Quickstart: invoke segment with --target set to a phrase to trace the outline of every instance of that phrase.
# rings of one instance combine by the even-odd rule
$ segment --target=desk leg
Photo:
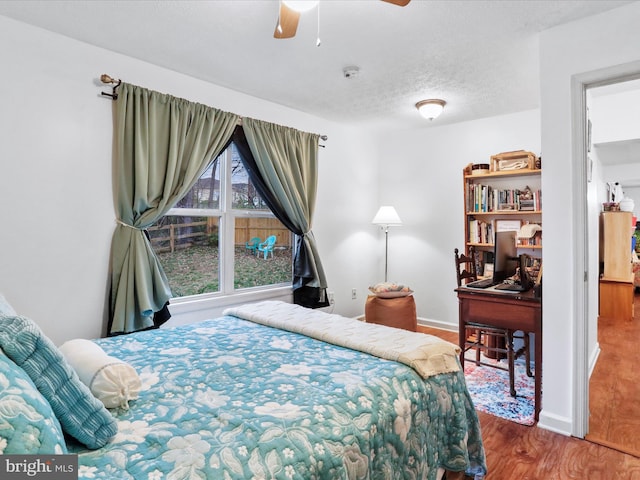
[[[534,410],[536,423],[539,419],[539,415],[541,408],[541,397],[542,375],[542,330],[540,327],[535,333],[535,403]]]
[[[459,299],[459,347],[461,351],[460,354],[460,362],[462,369],[464,375],[464,360],[466,337],[466,324],[463,318],[462,303]]]
[[[525,359],[526,363],[526,373],[528,377],[532,377],[534,376],[531,370],[530,359],[531,355],[530,348],[530,333],[528,332],[523,332],[524,336]]]
[[[515,382],[514,350],[513,347],[513,330],[507,330],[506,340],[507,356],[508,367],[509,371],[510,393],[512,397],[516,397]]]

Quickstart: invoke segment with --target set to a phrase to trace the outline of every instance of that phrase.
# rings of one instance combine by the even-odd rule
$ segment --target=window
[[[152,227],[148,229],[151,243],[165,271],[174,297],[208,294],[230,294],[236,290],[290,284],[292,279],[292,263],[293,235],[271,212],[258,193],[249,178],[235,146],[231,144],[210,166],[186,195],[163,217]],[[263,243],[269,236],[276,241],[269,246],[262,245],[251,249],[251,240],[258,237]]]

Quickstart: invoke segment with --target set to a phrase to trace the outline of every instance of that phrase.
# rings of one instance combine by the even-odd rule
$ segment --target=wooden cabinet
[[[609,280],[613,280],[628,281],[632,271],[632,254],[631,250],[632,236],[632,212],[602,212],[600,218],[600,260],[602,264],[602,278]]]
[[[634,290],[633,279],[631,276],[629,281],[621,281],[609,280],[601,278],[599,288],[599,317],[603,319],[615,319],[631,321],[634,315]]]
[[[493,237],[496,230],[520,230],[521,226],[528,224],[541,226],[542,214],[541,169],[529,168],[517,170],[497,171],[482,171],[480,175],[470,164],[463,171],[465,222],[465,249],[468,254],[469,247],[473,245],[477,251],[486,257],[482,252],[493,252]],[[526,253],[532,257],[541,258],[542,252],[542,232],[538,231],[530,238],[518,239],[518,253]]]
[[[633,320],[634,288],[632,266],[631,240],[632,234],[632,212],[603,212],[600,217],[600,260],[601,270],[599,290],[599,318]]]

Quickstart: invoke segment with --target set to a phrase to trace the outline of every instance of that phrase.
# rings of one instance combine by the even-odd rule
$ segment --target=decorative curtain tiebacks
[[[119,223],[117,224],[136,230],[141,231],[145,230],[125,223],[122,221],[118,219],[116,219],[116,223]]]

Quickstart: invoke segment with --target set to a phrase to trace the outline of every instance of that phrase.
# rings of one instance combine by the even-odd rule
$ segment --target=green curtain
[[[312,300],[304,300],[308,307],[324,305],[327,283],[311,228],[317,192],[317,164],[319,135],[303,132],[290,128],[245,117],[241,124],[258,170],[268,191],[274,213],[281,218],[283,212],[287,222],[283,221],[297,236],[297,247],[294,259],[293,278],[294,298],[302,298],[308,296],[305,290],[312,292]]]
[[[153,314],[164,308],[171,295],[166,276],[149,242],[145,230],[161,217],[186,194],[206,168],[227,145],[240,116],[122,82],[119,88],[115,106],[114,145],[114,192],[117,221],[112,243],[111,276],[111,316],[108,329],[109,334],[127,333],[154,327]]]

